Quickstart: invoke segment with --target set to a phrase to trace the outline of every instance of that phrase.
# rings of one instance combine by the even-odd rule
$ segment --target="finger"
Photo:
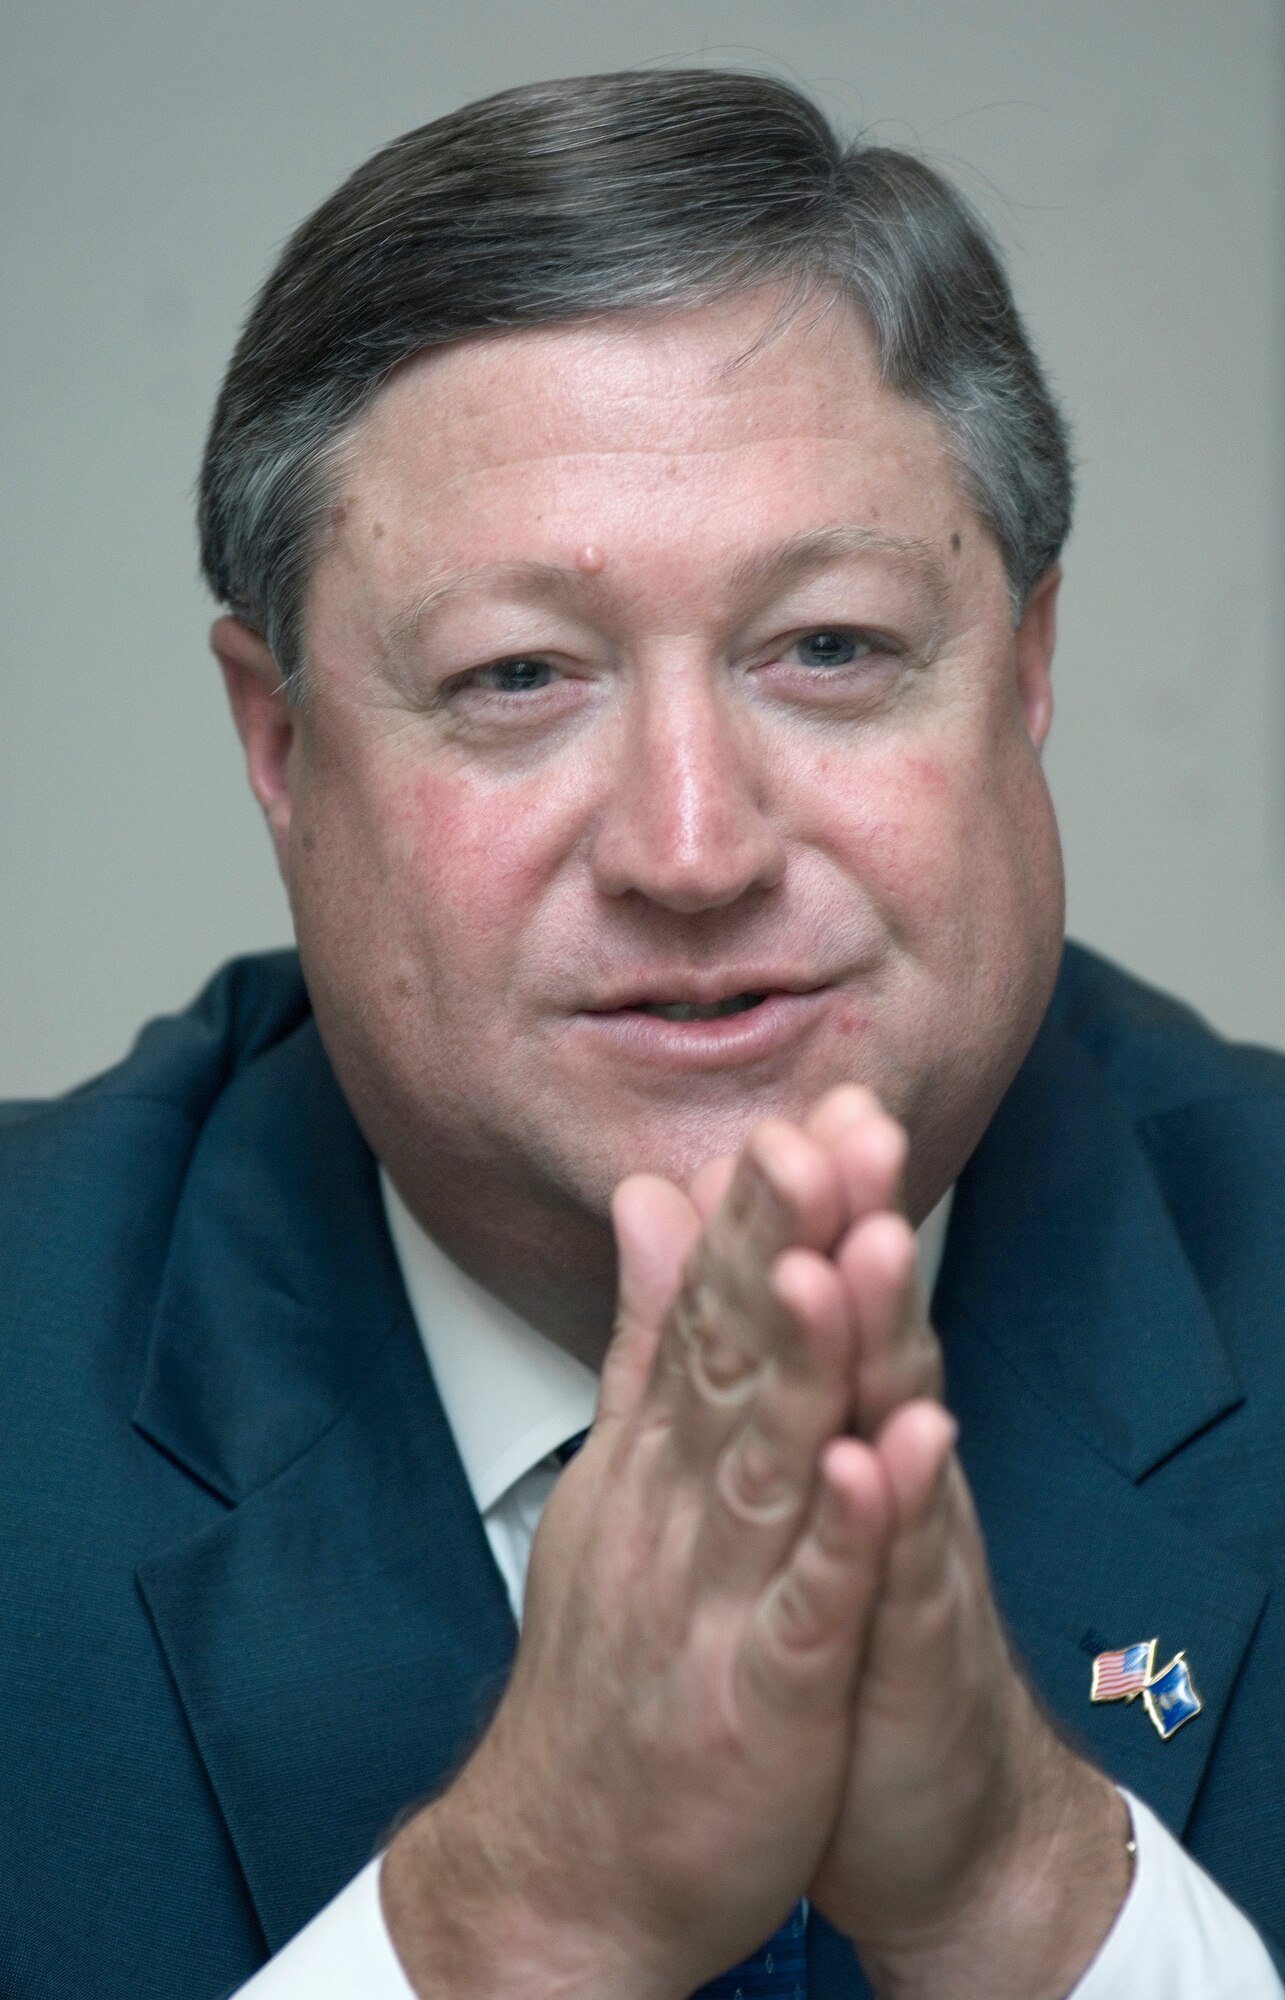
[[[863,1086],[843,1085],[827,1093],[808,1116],[804,1129],[834,1153],[844,1193],[847,1222],[852,1223],[871,1211],[899,1206],[908,1146],[905,1130],[884,1110],[874,1092]]]
[[[804,1121],[804,1130],[825,1146],[832,1147],[847,1133],[873,1116],[881,1115],[882,1107],[874,1092],[867,1087],[855,1084],[842,1084],[826,1092],[817,1102]]]
[[[885,1574],[870,1659],[872,1688],[882,1683],[894,1712],[913,1713],[926,1688],[935,1700],[935,1681],[947,1672],[957,1650],[956,1599],[949,1568],[951,1518],[947,1498],[947,1467],[957,1431],[952,1417],[937,1404],[919,1403],[902,1406],[889,1421],[874,1448],[886,1479],[892,1517]]]
[[[703,1221],[708,1221],[726,1197],[736,1168],[737,1158],[736,1154],[727,1154],[710,1161],[701,1167],[693,1177],[688,1190],[689,1198]]]
[[[902,1187],[908,1151],[907,1135],[899,1123],[887,1114],[878,1109],[843,1133],[835,1143],[834,1154],[844,1194],[846,1219],[852,1224],[875,1212],[900,1210],[902,1203]]]
[[[833,1440],[820,1456],[816,1493],[808,1521],[786,1564],[765,1590],[748,1636],[743,1671],[760,1698],[786,1709],[806,1704],[836,1707],[848,1703],[860,1673],[894,1513],[885,1473],[876,1453],[860,1441],[846,1438]]]
[[[796,1245],[829,1249],[842,1223],[841,1199],[833,1160],[815,1141],[785,1121],[767,1121],[751,1132],[721,1204],[707,1222],[688,1264],[672,1311],[668,1316],[653,1378],[658,1414],[681,1415],[685,1437],[707,1464],[736,1425],[766,1357],[793,1339],[790,1324],[771,1288],[770,1273],[782,1250]]]
[[[619,1260],[617,1327],[604,1362],[595,1422],[624,1420],[638,1407],[652,1369],[662,1326],[682,1282],[684,1269],[699,1237],[701,1224],[697,1211],[677,1187],[658,1176],[638,1174],[621,1181],[612,1199],[612,1218]]]
[[[763,1120],[750,1133],[730,1179],[720,1208],[712,1220],[716,1240],[726,1232],[751,1239],[770,1258],[793,1243],[826,1251],[832,1248],[845,1221],[840,1192],[830,1151],[801,1128],[782,1119]]]
[[[924,1401],[905,1404],[888,1420],[877,1442],[877,1454],[886,1474],[895,1517],[896,1546],[889,1563],[889,1590],[909,1597],[920,1593],[941,1571],[941,1554],[952,1526],[952,1509],[947,1498],[952,1453],[958,1434],[957,1422],[940,1404]]]
[[[870,1677],[882,1690],[881,1700],[895,1712],[919,1716],[937,1714],[942,1729],[953,1726],[952,1717],[974,1713],[963,1694],[971,1695],[1007,1658],[1002,1629],[992,1600],[981,1538],[968,1489],[953,1451],[958,1426],[938,1403],[918,1402],[902,1406],[889,1420],[874,1449],[886,1475],[895,1516],[869,1662]]]
[[[857,1331],[853,1400],[859,1434],[873,1440],[893,1410],[909,1400],[942,1397],[944,1376],[940,1346],[925,1314],[914,1233],[902,1216],[880,1212],[855,1225],[841,1244],[836,1259]]]
[[[788,1553],[814,1497],[819,1453],[846,1426],[850,1409],[851,1335],[841,1283],[832,1263],[815,1251],[795,1249],[782,1253],[771,1274],[770,1289],[785,1326],[755,1379],[754,1390],[717,1460],[696,1552],[697,1568],[715,1589],[733,1594],[757,1591]]]
[[[904,1651],[900,1672],[903,1680],[921,1670],[931,1681],[944,1665],[940,1653],[935,1665],[926,1658],[923,1641],[930,1628],[934,1639],[946,1640],[946,1624],[956,1618],[960,1603],[959,1584],[969,1567],[978,1569],[974,1582],[984,1583],[984,1561],[966,1486],[953,1455],[958,1428],[952,1416],[937,1403],[919,1402],[905,1405],[890,1418],[874,1448],[885,1473],[894,1516],[880,1616],[880,1638]]]

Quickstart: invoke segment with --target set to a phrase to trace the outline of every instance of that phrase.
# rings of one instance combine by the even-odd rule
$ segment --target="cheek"
[[[503,788],[476,785],[458,776],[419,772],[404,786],[398,802],[395,871],[400,878],[404,921],[430,947],[436,979],[466,973],[515,950],[543,900],[563,847],[556,822],[551,825],[547,799],[532,785]]]
[[[964,835],[970,812],[971,779],[959,762],[926,750],[891,749],[853,761],[837,756],[819,759],[813,791],[812,817],[820,841],[890,916],[913,910],[919,921],[934,922],[949,910],[961,859],[968,845]]]

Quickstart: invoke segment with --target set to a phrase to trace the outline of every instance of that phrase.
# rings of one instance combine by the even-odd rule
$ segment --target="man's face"
[[[561,1206],[601,1214],[619,1177],[641,1167],[682,1179],[769,1113],[799,1115],[836,1080],[868,1082],[911,1130],[913,1205],[933,1199],[970,1151],[1036,1028],[1056,972],[1062,915],[1059,849],[1037,753],[1047,723],[1053,580],[1014,633],[999,552],[966,500],[937,421],[879,384],[870,337],[845,308],[803,315],[763,340],[776,301],[750,295],[709,308],[477,339],[405,366],[376,401],[348,459],[307,604],[308,699],[279,730],[281,772],[266,793],[318,1019],[341,1081],[376,1148],[426,1206],[500,1201],[516,1228]]]

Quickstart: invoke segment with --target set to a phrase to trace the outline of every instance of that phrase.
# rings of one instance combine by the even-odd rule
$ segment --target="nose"
[[[776,886],[785,872],[785,848],[768,810],[766,761],[757,754],[754,718],[739,711],[736,699],[703,665],[695,663],[637,679],[626,708],[609,795],[594,835],[593,863],[597,885],[608,897],[635,895],[682,914],[728,906],[745,895]]]

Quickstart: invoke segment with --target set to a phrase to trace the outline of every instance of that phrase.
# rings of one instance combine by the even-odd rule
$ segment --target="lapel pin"
[[[1146,1642],[1139,1642],[1115,1651],[1102,1652],[1094,1659],[1090,1698],[1094,1702],[1125,1700],[1130,1702],[1145,1691],[1152,1676],[1157,1640],[1153,1638]]]
[[[1184,1724],[1200,1712],[1203,1704],[1193,1684],[1184,1654],[1180,1651],[1160,1674],[1153,1677],[1144,1691],[1144,1706],[1162,1740],[1167,1740]]]
[[[1184,1653],[1180,1651],[1157,1675],[1155,1667],[1156,1638],[1112,1651],[1101,1652],[1093,1661],[1090,1698],[1093,1702],[1132,1701],[1141,1693],[1147,1713],[1163,1741],[1168,1739],[1184,1724],[1200,1712],[1203,1704],[1193,1684]]]

